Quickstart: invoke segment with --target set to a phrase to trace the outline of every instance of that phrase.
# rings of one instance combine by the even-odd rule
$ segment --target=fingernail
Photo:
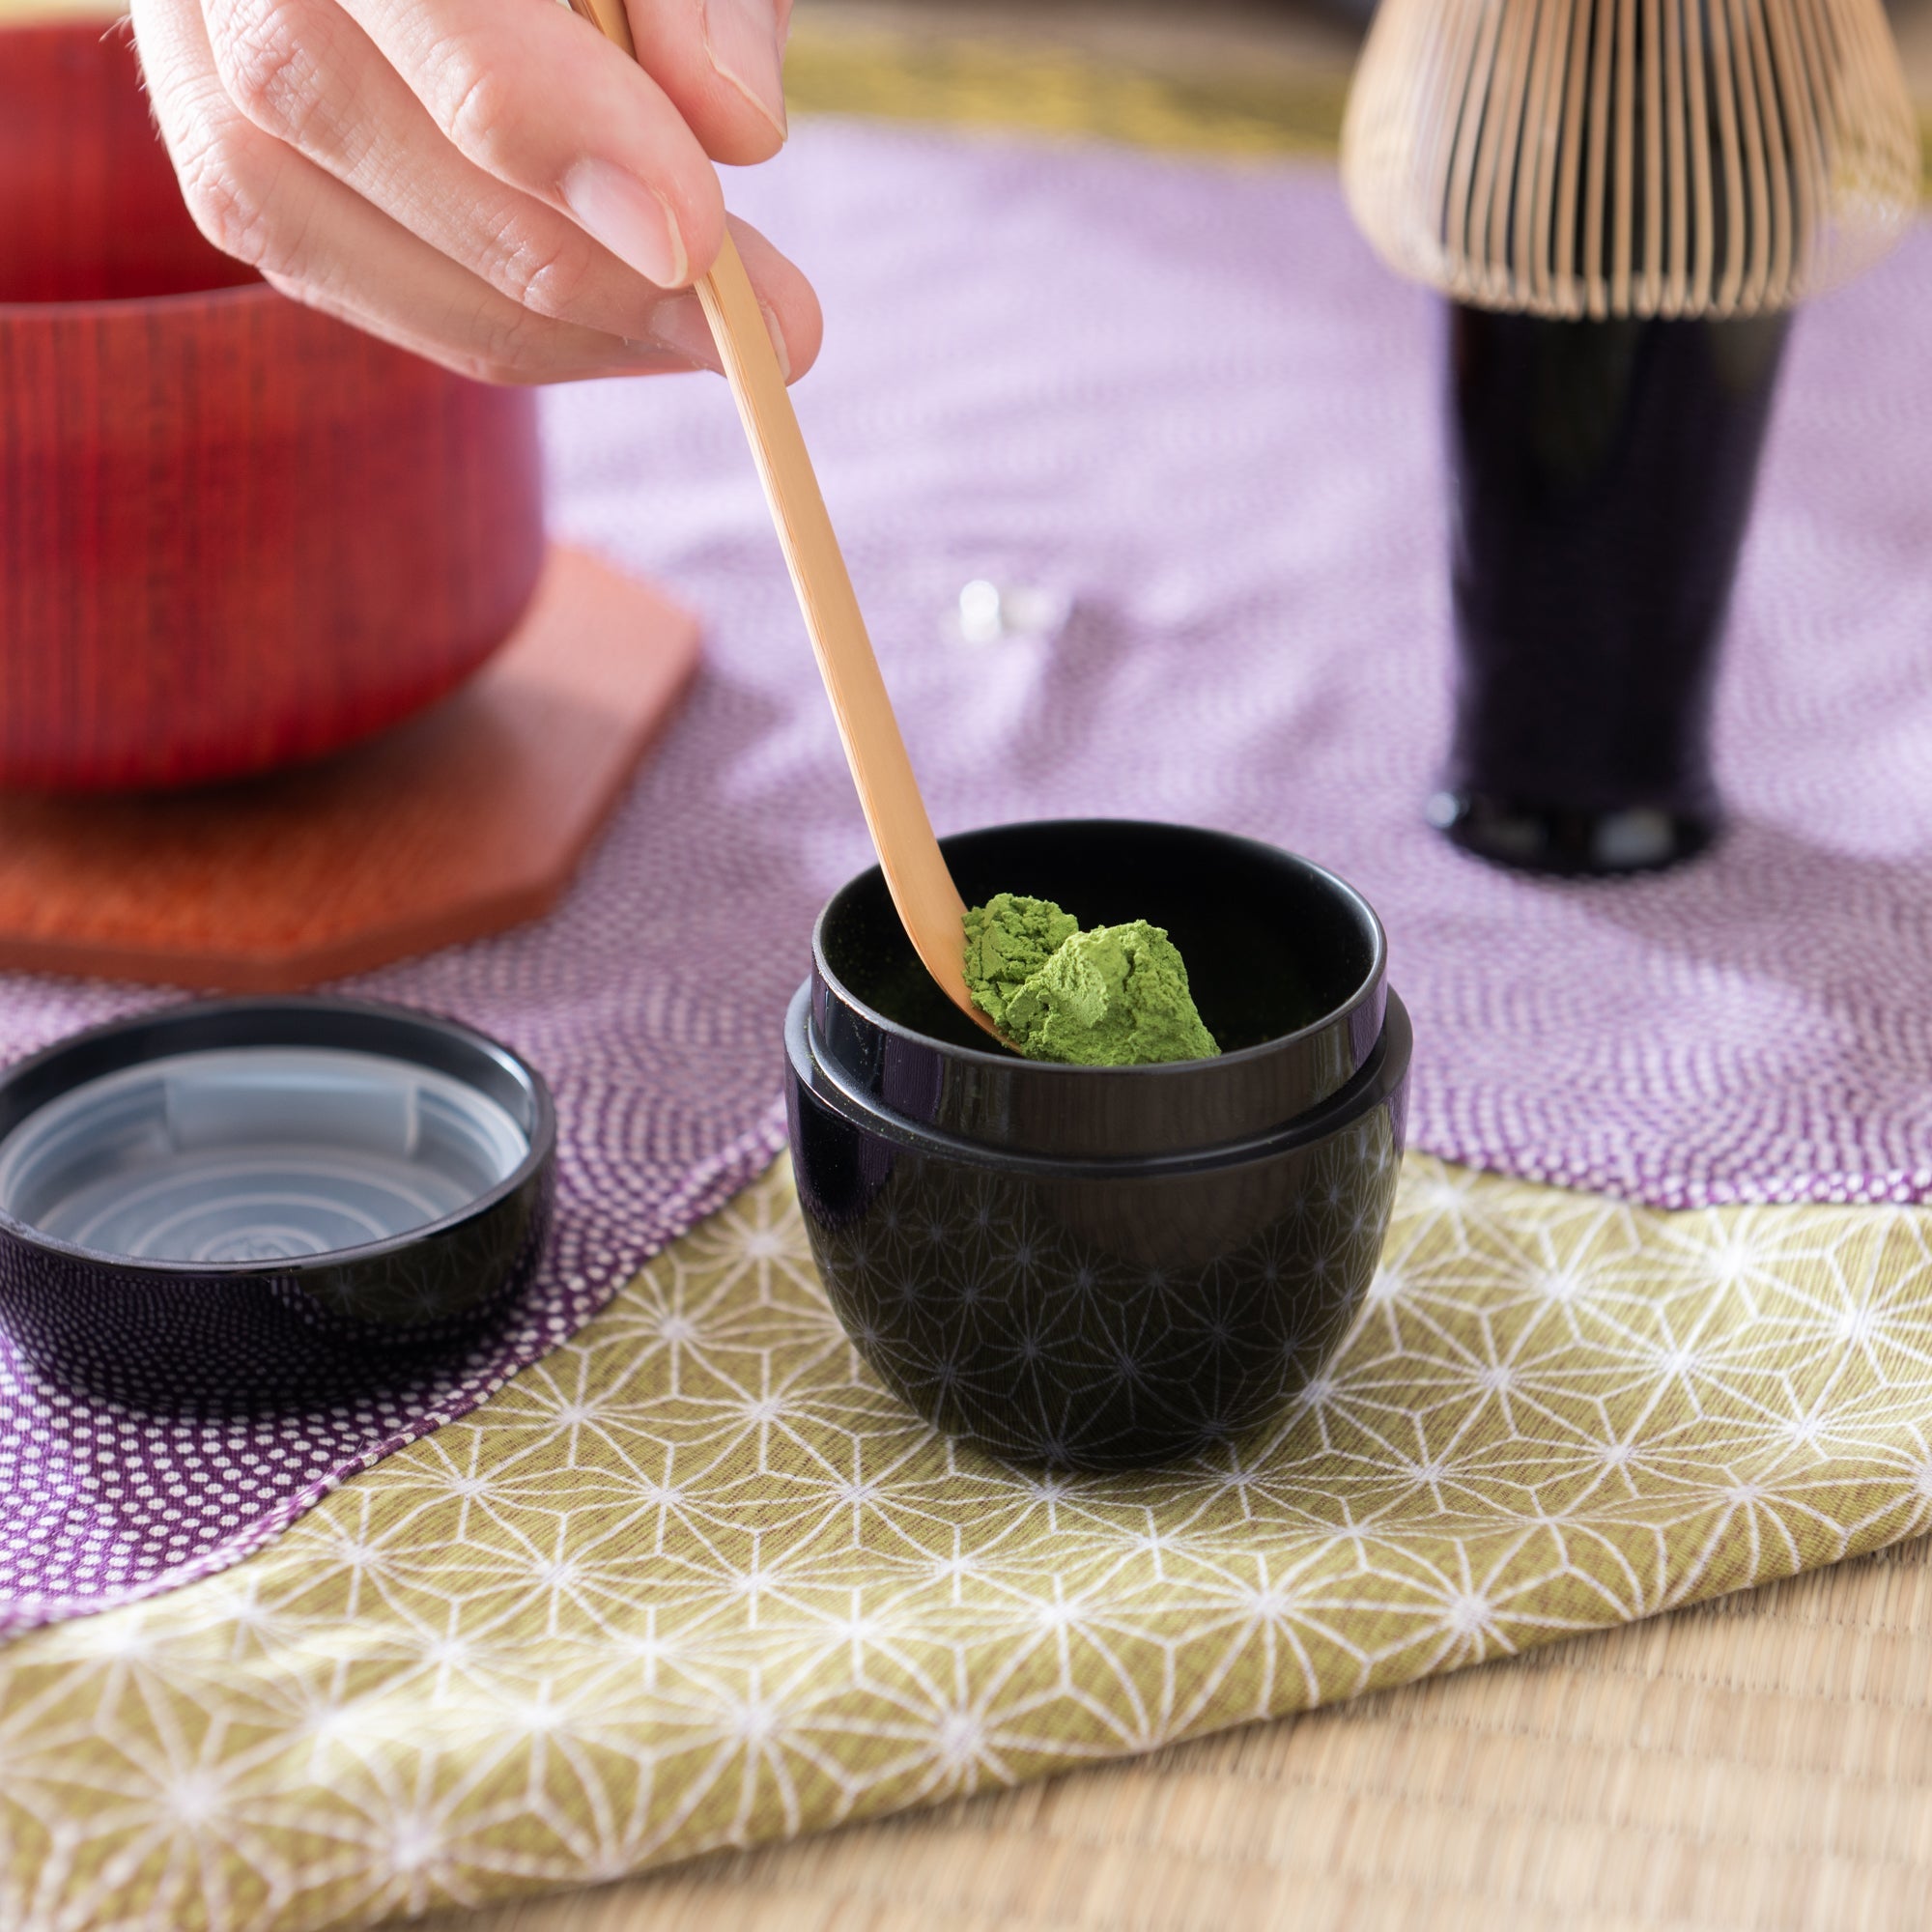
[[[760,300],[759,306],[784,380],[789,384],[792,373],[788,350],[775,312]]]
[[[675,288],[689,280],[688,255],[676,221],[667,201],[626,170],[595,157],[574,164],[561,185],[562,200],[579,225],[639,273],[661,287]]]
[[[787,132],[781,56],[781,40],[774,0],[703,0],[703,35],[706,51],[715,71],[761,113],[783,140]]]
[[[665,350],[685,357],[695,365],[722,373],[722,361],[712,332],[696,296],[688,294],[668,298],[654,306],[648,320],[649,336],[632,341],[632,346],[639,351]]]

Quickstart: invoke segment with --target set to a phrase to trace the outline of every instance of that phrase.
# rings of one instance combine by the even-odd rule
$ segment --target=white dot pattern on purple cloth
[[[1737,824],[1716,858],[1673,877],[1604,887],[1536,884],[1451,853],[1420,819],[1445,728],[1448,663],[1434,302],[1380,271],[1351,231],[1326,171],[1182,165],[1132,155],[817,123],[801,128],[781,161],[733,180],[733,201],[810,269],[826,304],[827,351],[797,400],[940,826],[1074,811],[1223,824],[1307,851],[1361,885],[1390,926],[1393,978],[1416,1019],[1411,1140],[1441,1156],[1662,1204],[1932,1198],[1932,375],[1917,321],[1932,309],[1932,235],[1799,322],[1720,692],[1719,761]],[[91,1609],[231,1562],[356,1468],[473,1402],[582,1322],[639,1261],[751,1175],[777,1141],[781,1021],[822,897],[867,856],[864,831],[735,419],[722,384],[695,380],[582,388],[546,403],[558,530],[664,578],[707,614],[709,668],[562,909],[542,926],[366,977],[355,988],[456,1013],[527,1052],[556,1087],[562,1134],[558,1245],[518,1323],[445,1378],[371,1403],[243,1427],[155,1422],[45,1391],[0,1356],[0,1629]],[[0,1054],[12,1057],[153,995],[18,978],[0,981]],[[1071,604],[1058,633],[968,647],[946,620],[977,578],[1040,586]]]

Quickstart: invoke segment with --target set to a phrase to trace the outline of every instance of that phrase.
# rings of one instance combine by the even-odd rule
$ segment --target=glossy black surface
[[[1380,928],[1350,889],[1297,861],[1267,867],[1248,842],[1174,827],[1134,876],[1139,898],[1119,908],[1102,894],[1087,911],[1075,873],[1055,869],[1082,848],[1126,851],[1144,832],[1084,824],[972,834],[1009,861],[1037,833],[1040,867],[1008,886],[1057,896],[1089,919],[1148,916],[1180,933],[1195,892],[1219,905],[1221,955],[1183,946],[1205,1020],[1219,1035],[1232,1016],[1216,1003],[1225,985],[1242,1017],[1264,1026],[1269,1004],[1295,1031],[1184,1068],[1063,1069],[1013,1060],[995,1091],[1014,1104],[1005,1114],[990,1101],[978,1046],[925,1036],[925,1058],[886,1056],[881,1042],[916,1043],[913,1016],[937,1018],[924,990],[896,976],[893,934],[876,932],[867,879],[834,899],[819,929],[815,974],[793,1002],[786,1032],[793,1158],[812,1247],[836,1310],[871,1367],[901,1399],[939,1429],[1007,1459],[1092,1467],[1131,1467],[1181,1458],[1266,1426],[1331,1356],[1358,1308],[1380,1256],[1400,1163],[1411,1036],[1406,1011],[1382,984]],[[1304,1067],[1272,1092],[1322,1091],[1314,1103],[1258,1119],[1267,1060]],[[1101,1148],[1110,1105],[1073,1091],[1104,1079],[1125,1140],[1162,1145]],[[1255,966],[1296,930],[1296,968],[1269,979]],[[1062,1124],[1079,1151],[1042,1153],[1034,1143]],[[1316,987],[1336,994],[1354,1018],[1308,1008]],[[1066,1097],[1040,1104],[1029,1083],[1051,1073]],[[1231,899],[1213,847],[1247,884]],[[860,998],[836,968],[842,960],[884,1009]],[[1378,1024],[1364,1047],[1353,1045],[1369,1009]],[[889,1079],[893,1067],[924,1068],[924,1077]]]
[[[1721,817],[1709,759],[1709,726],[1720,638],[1788,327],[1786,314],[1732,320],[1553,320],[1450,305],[1449,411],[1453,510],[1452,586],[1458,653],[1455,730],[1449,765],[1430,816],[1455,841],[1498,863],[1548,871],[1612,873],[1667,866],[1704,847]]]
[[[68,1245],[0,1210],[0,1321],[43,1377],[143,1406],[219,1409],[344,1393],[384,1383],[462,1346],[521,1293],[543,1256],[554,1190],[555,1124],[550,1094],[536,1072],[507,1048],[461,1024],[402,1009],[342,999],[228,999],[169,1008],[88,1031],[14,1065],[0,1080],[0,1140],[28,1114],[99,1076],[175,1054],[247,1045],[340,1048],[410,1061],[478,1088],[504,1108],[529,1136],[529,1151],[511,1174],[458,1213],[395,1238],[294,1261],[212,1263],[128,1262]]]
[[[954,879],[970,905],[1005,891],[1055,900],[1088,926],[1143,918],[1167,928],[1186,963],[1197,1007],[1224,1055],[1220,1060],[1122,1069],[1054,1066],[1002,1051],[950,1005],[911,951],[876,867],[859,876],[831,899],[814,929],[814,1025],[842,1079],[899,1114],[987,1146],[1056,1155],[1162,1153],[1270,1130],[1334,1093],[1357,1072],[1382,1032],[1387,945],[1375,913],[1352,888],[1309,861],[1235,835],[1144,820],[1066,820],[1009,824],[942,839]]]

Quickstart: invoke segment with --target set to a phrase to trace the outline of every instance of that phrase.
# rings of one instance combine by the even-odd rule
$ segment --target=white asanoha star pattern
[[[660,1259],[590,1325],[475,1411],[347,1484],[265,1552],[169,1598],[27,1634],[0,1654],[0,1923],[15,1929],[320,1927],[615,1875],[697,1851],[812,1829],[1349,1695],[1852,1554],[1932,1521],[1932,1216],[1922,1209],[1752,1208],[1668,1215],[1412,1160],[1370,1302],[1342,1356],[1272,1436],[1165,1473],[1101,1478],[1017,1472],[936,1440],[862,1372],[819,1292],[782,1169]]]

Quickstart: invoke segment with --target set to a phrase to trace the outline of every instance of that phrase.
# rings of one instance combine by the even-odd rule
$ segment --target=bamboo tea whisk
[[[1355,220],[1393,268],[1470,304],[1559,317],[1736,315],[1783,308],[1861,272],[1896,241],[1917,205],[1919,160],[1915,111],[1880,0],[1382,0],[1354,81],[1344,132],[1344,177]]]

